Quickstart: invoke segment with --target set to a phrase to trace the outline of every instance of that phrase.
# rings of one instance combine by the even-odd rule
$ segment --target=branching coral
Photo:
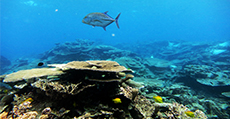
[[[39,88],[44,91],[55,91],[61,93],[66,93],[68,94],[75,95],[79,93],[85,89],[90,87],[94,87],[95,85],[96,84],[83,86],[80,89],[79,85],[81,85],[81,82],[77,84],[74,84],[72,83],[68,85],[64,84],[60,84],[59,82],[50,82],[46,80],[40,80],[36,82],[31,85],[37,88]]]

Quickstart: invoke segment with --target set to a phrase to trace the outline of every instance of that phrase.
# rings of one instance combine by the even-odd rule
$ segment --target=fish
[[[47,63],[45,62],[40,61],[42,62],[38,62],[37,66],[40,67],[46,67],[47,65]]]
[[[27,98],[24,102],[28,101],[32,102],[34,100],[31,98]]]
[[[185,111],[185,114],[190,117],[195,117],[195,116],[194,112],[190,111]]]
[[[158,96],[154,96],[153,99],[156,101],[154,102],[163,103],[163,101],[162,97]]]
[[[119,98],[114,98],[116,99],[112,99],[112,100],[115,104],[122,103],[121,99]]]
[[[38,65],[39,66],[43,66],[45,64],[43,62],[39,62]]]
[[[27,102],[31,102],[30,103],[34,100],[32,98],[28,98],[21,103],[22,104],[23,104]]]
[[[96,12],[90,13],[83,18],[82,22],[86,24],[90,25],[94,27],[96,26],[101,27],[106,31],[106,27],[112,23],[115,22],[118,28],[120,28],[118,23],[118,19],[121,13],[119,13],[115,19],[114,19],[107,14],[109,12],[107,11],[103,13]]]

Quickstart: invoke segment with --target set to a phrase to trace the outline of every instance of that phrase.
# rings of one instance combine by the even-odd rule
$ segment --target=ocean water
[[[154,93],[162,96],[165,102],[171,102],[175,101],[185,105],[194,111],[200,109],[205,112],[209,118],[230,118],[230,106],[229,102],[230,86],[230,16],[230,0],[0,0],[1,5],[0,54],[2,57],[0,64],[0,75],[13,73],[19,70],[26,69],[45,67],[49,64],[56,63],[66,63],[73,60],[114,60],[126,67],[134,70],[135,81],[144,83],[145,87],[139,90],[143,95],[148,96],[152,99]],[[88,14],[94,12],[107,12],[112,18],[116,18],[119,13],[121,14],[118,20],[120,28],[119,30],[114,22],[106,27],[106,31],[99,27],[95,27],[82,23],[82,19]],[[0,85],[0,93],[4,93],[2,89],[13,89],[6,83],[2,82],[3,77],[2,75]],[[38,66],[39,62],[44,64],[44,66]],[[3,58],[9,59],[11,63]],[[80,45],[82,43],[85,47]]]
[[[203,42],[204,41],[210,42],[208,41],[230,40],[230,0],[204,0],[200,1],[188,0],[129,0],[122,1],[118,0],[50,0],[1,0],[1,55],[11,60],[16,59],[20,57],[31,56],[35,54],[40,54],[55,46],[55,43],[62,43],[68,41],[73,41],[77,38],[89,39],[104,44],[112,45],[117,43],[134,44],[137,42],[143,42],[165,40],[175,41],[179,40]],[[118,29],[114,23],[108,26],[106,31],[99,27],[91,28],[93,27],[82,23],[83,17],[89,13],[94,12],[104,12],[109,10],[108,14],[114,18],[120,13],[121,13],[119,20],[120,29]]]

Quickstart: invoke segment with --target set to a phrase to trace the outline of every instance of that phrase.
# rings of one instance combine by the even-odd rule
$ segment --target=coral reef
[[[3,105],[9,105],[3,109],[1,113],[1,118],[25,118],[32,119],[37,118],[41,119],[60,118],[181,118],[186,117],[183,111],[189,110],[178,104],[173,104],[161,103],[170,106],[159,106],[158,104],[151,101],[139,93],[139,89],[131,87],[135,84],[130,82],[130,80],[135,77],[130,74],[132,70],[126,68],[113,61],[75,61],[65,64],[56,64],[51,66],[56,67],[55,74],[48,76],[46,74],[41,76],[38,69],[25,70],[21,73],[31,75],[26,78],[34,78],[35,80],[25,83],[29,84],[17,90],[13,95],[13,100]],[[207,118],[202,111],[196,112],[195,113],[196,118]],[[36,70],[39,73],[32,74],[30,72]],[[14,78],[14,85],[18,78]],[[47,68],[46,70],[40,69],[44,71],[54,68]],[[56,73],[57,70],[60,73]],[[4,80],[8,78],[6,76]],[[129,84],[132,84],[130,87]],[[15,73],[21,72],[19,71]],[[6,82],[9,83],[13,82]]]
[[[85,39],[76,39],[76,41],[74,42],[67,42],[63,44],[57,44],[56,47],[45,53],[41,59],[48,62],[49,64],[54,63],[65,63],[71,61],[78,60],[76,61],[94,60],[101,59],[99,60],[114,59],[117,57],[121,57],[128,56],[133,57],[131,56],[136,56],[136,54],[128,51],[121,50],[111,46],[99,45],[95,46],[93,42],[89,40]]]
[[[223,86],[230,85],[230,80],[228,80],[229,76],[230,76],[230,72],[223,72],[220,68],[216,67],[215,68],[210,66],[204,65],[185,65],[184,69],[183,70],[185,71],[185,75],[189,76],[197,80],[197,82],[198,82],[205,85],[216,86]]]
[[[156,95],[161,95],[163,98],[164,102],[169,102],[174,103],[172,102],[177,102],[181,104],[185,105],[191,110],[200,110],[204,112],[208,117],[213,118],[218,117],[227,118],[230,116],[226,113],[228,113],[229,104],[227,103],[222,103],[224,102],[223,98],[222,100],[218,99],[213,99],[211,100],[207,98],[203,95],[199,94],[200,95],[196,95],[195,92],[190,89],[190,87],[182,85],[183,84],[175,84],[171,86],[165,87],[158,86],[158,87],[153,84],[148,84],[148,85],[141,89],[141,93],[147,97],[147,98],[151,98]]]
[[[135,70],[135,74],[134,75],[138,77],[153,78],[154,78],[154,74],[147,68],[146,67],[144,64],[141,63],[145,61],[144,60],[138,57],[118,57],[115,59],[114,60],[118,62],[122,65],[133,70],[134,72]]]
[[[35,119],[38,114],[36,111],[28,111],[29,108],[30,110],[31,106],[32,108],[31,101],[26,101],[22,102],[22,103],[18,105],[14,105],[12,111],[8,112],[5,111],[0,114],[1,119]]]
[[[32,92],[33,101],[31,111],[36,110],[39,118],[41,110],[47,107],[52,108],[52,113],[55,112],[63,111],[63,107],[67,110],[72,110],[66,114],[71,117],[87,117],[91,118],[106,117],[107,114],[110,117],[132,117],[131,114],[133,114],[137,116],[144,117],[138,109],[133,106],[132,91],[139,90],[138,95],[142,95],[146,96],[148,100],[153,100],[152,97],[157,95],[161,96],[164,102],[172,103],[175,102],[185,105],[196,115],[195,110],[199,109],[205,113],[210,118],[230,118],[229,101],[229,95],[230,57],[229,53],[230,49],[229,41],[225,42],[193,43],[182,41],[152,41],[135,43],[135,44],[127,43],[130,45],[120,44],[115,47],[104,45],[98,45],[89,40],[81,39],[77,39],[73,42],[57,43],[55,47],[41,55],[40,59],[19,58],[15,61],[12,61],[10,66],[5,66],[3,72],[8,73],[0,77],[1,81],[7,82],[0,82],[1,113],[5,110],[9,111],[11,102],[14,100],[13,95],[18,93],[20,97],[28,93],[26,90]],[[64,74],[47,74],[39,76],[28,73],[29,76],[19,73],[18,78],[13,78],[8,83],[6,75],[10,76],[14,72],[21,70],[36,68],[43,68],[46,67],[54,67]],[[104,64],[98,63],[101,61],[91,62],[93,61],[81,62],[88,60],[100,60],[115,61],[128,69],[116,70],[103,69]],[[112,100],[117,98],[121,99],[122,104],[114,104]],[[38,62],[43,62],[49,65],[38,66]],[[111,62],[107,62],[115,65],[114,68],[111,64],[110,68],[115,69],[118,65]],[[79,61],[66,64],[53,64],[56,63],[67,63],[75,60]],[[122,105],[127,102],[132,106],[126,105],[127,109]],[[36,100],[43,102],[39,104]],[[92,104],[91,108],[87,103]],[[128,109],[130,114],[126,114]],[[101,107],[96,109],[92,107]],[[20,105],[20,103],[14,104],[15,105]],[[45,119],[48,115],[43,116]]]
[[[6,75],[3,81],[4,82],[15,82],[23,80],[27,80],[29,79],[42,77],[52,75],[59,75],[63,74],[63,72],[55,68],[34,68],[36,69],[25,70],[21,70],[17,72]]]
[[[155,105],[154,103],[155,109],[156,107],[155,111],[158,110],[162,113],[157,115],[159,116],[156,117],[160,116],[160,118],[170,118],[183,119],[192,118],[185,113],[190,110],[185,106],[181,104],[175,103],[156,103]],[[194,118],[199,119],[207,119],[207,117],[202,111],[198,110],[194,111],[196,112],[192,112],[194,113]]]

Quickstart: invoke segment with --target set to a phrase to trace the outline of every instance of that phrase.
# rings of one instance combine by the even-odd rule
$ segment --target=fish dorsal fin
[[[104,20],[109,21],[115,21],[112,17],[107,14],[109,12],[107,11],[102,14],[104,14],[110,18],[104,18]]]
[[[107,11],[105,12],[103,13],[106,14],[109,12]]]

